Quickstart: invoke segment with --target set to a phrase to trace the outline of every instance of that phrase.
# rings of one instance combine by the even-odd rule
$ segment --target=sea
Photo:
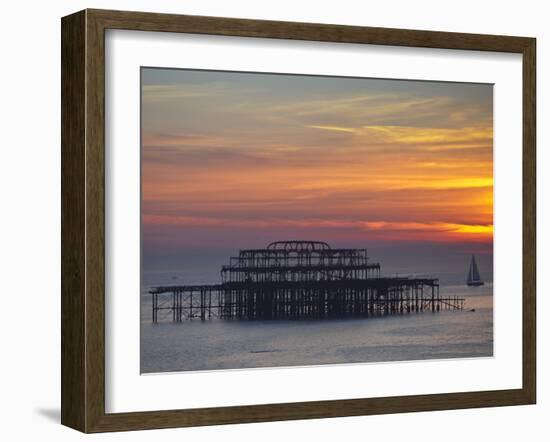
[[[141,374],[167,372],[303,366],[368,362],[412,361],[418,360],[491,357],[493,353],[493,284],[490,280],[480,287],[468,287],[465,283],[465,272],[436,272],[429,275],[440,279],[440,292],[442,296],[457,296],[466,298],[465,310],[415,313],[368,318],[311,320],[307,319],[261,321],[211,319],[204,321],[196,319],[175,323],[159,314],[159,323],[153,325],[151,314],[151,296],[147,291],[152,287],[162,285],[179,285],[182,278],[177,272],[156,270],[142,272],[141,305]],[[210,274],[199,275],[196,282],[214,278]]]

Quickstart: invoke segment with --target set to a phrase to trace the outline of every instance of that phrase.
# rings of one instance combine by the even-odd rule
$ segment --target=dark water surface
[[[467,299],[465,310],[416,313],[400,315],[354,319],[265,321],[227,320],[214,319],[205,321],[195,320],[178,323],[165,322],[153,325],[151,321],[151,303],[147,291],[149,286],[160,285],[175,285],[181,283],[168,274],[149,275],[143,287],[141,298],[141,373],[289,366],[459,358],[488,357],[493,356],[493,306],[492,283],[476,288],[469,288],[462,284],[441,285],[441,295],[462,296]],[[446,281],[458,280],[461,274]]]

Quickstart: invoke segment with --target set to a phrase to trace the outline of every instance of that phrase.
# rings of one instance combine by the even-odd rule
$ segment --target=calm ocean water
[[[176,324],[169,322],[152,325],[151,320],[151,299],[147,292],[149,287],[157,285],[176,285],[181,283],[173,272],[144,272],[141,299],[141,373],[310,365],[457,358],[488,357],[493,355],[493,290],[492,282],[476,288],[465,287],[463,274],[433,274],[441,280],[441,294],[461,296],[467,298],[465,310],[415,313],[385,317],[333,320],[257,321],[235,321],[214,319],[207,321],[194,320]],[[205,274],[199,280],[212,277]]]

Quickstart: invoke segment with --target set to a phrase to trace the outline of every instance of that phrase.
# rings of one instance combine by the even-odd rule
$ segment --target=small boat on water
[[[481,286],[485,283],[481,280],[480,276],[475,257],[473,254],[472,257],[468,274],[467,283],[468,286]]]

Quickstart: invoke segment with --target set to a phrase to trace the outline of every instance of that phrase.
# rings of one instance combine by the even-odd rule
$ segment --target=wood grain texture
[[[527,404],[534,403],[536,398],[535,301],[536,266],[535,119],[535,40],[531,38],[329,25],[114,11],[86,10],[64,18],[62,24],[62,348],[62,423],[85,432],[115,431],[299,419]],[[523,330],[523,388],[507,390],[329,401],[110,414],[105,413],[105,144],[105,42],[105,29],[118,29],[334,42],[521,53],[523,57]]]
[[[85,12],[79,12],[63,19],[62,30],[62,64],[61,68],[62,82],[62,106],[61,207],[62,256],[61,271],[62,280],[61,315],[62,320],[61,341],[61,372],[62,378],[61,423],[82,430],[85,426],[85,410],[86,402],[84,377],[86,352],[85,339],[85,246],[85,194],[84,190],[85,166],[84,152],[85,148],[85,58],[82,50],[85,40]]]
[[[105,69],[104,28],[99,20],[93,18],[93,14],[86,11],[86,89],[87,112],[86,117],[86,209],[86,343],[87,347],[86,374],[87,401],[86,408],[86,431],[90,431],[98,425],[105,413],[105,207]]]
[[[485,51],[515,52],[521,53],[530,39],[522,37],[444,32],[368,27],[260,20],[150,13],[119,11],[87,10],[94,18],[101,21],[106,29],[119,29],[235,36],[330,42],[371,44],[382,45]]]
[[[536,39],[530,39],[523,52],[523,304],[523,388],[533,404],[536,402]]]

